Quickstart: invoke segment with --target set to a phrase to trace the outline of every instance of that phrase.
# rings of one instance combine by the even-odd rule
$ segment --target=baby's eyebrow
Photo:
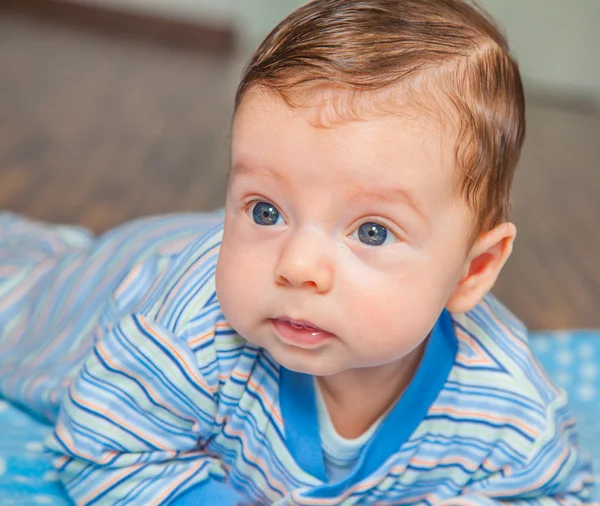
[[[231,167],[229,174],[230,179],[236,176],[240,176],[244,175],[249,176],[253,176],[259,174],[269,176],[276,180],[281,186],[289,187],[290,185],[288,178],[284,175],[273,170],[265,166],[261,166],[259,167],[242,162],[236,162]]]
[[[257,169],[244,163],[238,162],[232,165],[229,172],[229,176],[232,177],[232,176],[245,174],[246,175],[253,175],[256,173]]]
[[[368,187],[358,184],[354,184],[349,190],[346,196],[349,201],[365,199],[390,203],[405,202],[414,210],[416,215],[426,224],[429,225],[429,219],[412,191],[406,188],[380,187]],[[233,164],[230,170],[229,177],[232,178],[236,176],[254,176],[258,174],[265,175],[271,177],[284,187],[290,187],[290,181],[286,176],[266,166],[257,166],[240,161]]]
[[[380,188],[369,188],[359,185],[355,185],[350,190],[348,194],[349,200],[353,200],[366,199],[380,201],[387,203],[394,203],[402,201],[406,202],[419,216],[423,221],[428,222],[427,216],[423,209],[423,207],[418,201],[413,192],[405,188],[396,188],[392,187]]]

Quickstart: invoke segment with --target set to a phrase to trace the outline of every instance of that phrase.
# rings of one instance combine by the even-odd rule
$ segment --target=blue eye
[[[368,222],[361,225],[353,235],[353,238],[357,238],[363,243],[369,246],[380,246],[388,242],[394,238],[393,234],[389,233],[386,227],[377,223],[372,222]],[[356,234],[359,237],[355,237]]]
[[[252,211],[252,215],[255,222],[256,223],[263,226],[270,226],[278,224],[282,218],[277,208],[273,205],[269,203],[265,202],[259,202],[254,205]]]

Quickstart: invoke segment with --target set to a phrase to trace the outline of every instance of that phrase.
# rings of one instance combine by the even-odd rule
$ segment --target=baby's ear
[[[446,309],[451,312],[464,313],[474,308],[493,287],[503,267],[510,256],[516,235],[516,228],[514,224],[506,222],[499,225],[490,231],[480,235],[472,247],[465,263],[463,276],[446,304]]]

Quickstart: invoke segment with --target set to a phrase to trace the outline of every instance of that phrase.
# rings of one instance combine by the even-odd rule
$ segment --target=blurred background
[[[149,214],[208,210],[223,205],[228,167],[228,140],[233,96],[244,63],[271,26],[303,1],[299,0],[5,0],[0,3],[0,207],[42,220],[83,224],[98,233],[129,219]],[[600,327],[600,30],[600,0],[487,0],[483,2],[504,26],[521,65],[528,95],[528,137],[515,184],[513,218],[520,232],[514,252],[494,292],[533,329]]]

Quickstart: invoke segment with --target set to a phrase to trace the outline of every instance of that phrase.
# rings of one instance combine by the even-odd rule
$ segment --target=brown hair
[[[455,154],[460,177],[456,184],[477,218],[475,237],[481,230],[488,230],[507,219],[511,184],[525,134],[524,95],[517,63],[510,56],[506,41],[498,28],[482,9],[465,0],[314,0],[296,10],[280,23],[265,39],[246,68],[236,95],[236,111],[249,89],[259,86],[276,93],[292,107],[294,94],[314,87],[344,90],[355,96],[393,89],[401,85],[411,91],[411,98],[430,91],[427,77],[432,76],[435,90],[442,90],[446,105],[458,120],[458,134]]]

